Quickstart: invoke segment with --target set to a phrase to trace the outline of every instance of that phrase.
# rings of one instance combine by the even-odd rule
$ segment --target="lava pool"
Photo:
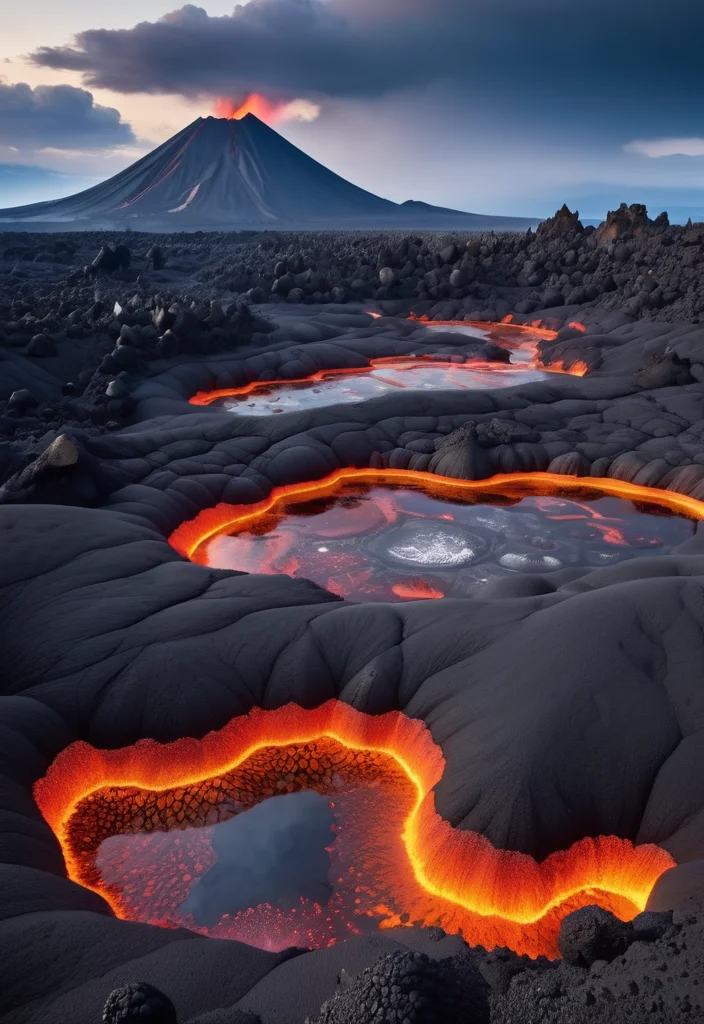
[[[472,390],[508,387],[547,379],[549,372],[528,366],[500,363],[444,361],[421,358],[374,359],[369,366],[359,369],[320,371],[307,379],[294,381],[254,382],[241,388],[198,393],[190,399],[190,404],[220,406],[234,413],[250,415],[266,415],[363,401],[382,396],[398,389],[428,390]]]
[[[612,565],[638,556],[666,554],[693,535],[698,520],[704,518],[704,503],[670,492],[640,487],[614,480],[595,480],[544,474],[511,475],[482,481],[458,481],[427,473],[392,470],[343,470],[324,480],[276,489],[265,502],[243,506],[217,505],[182,525],[170,536],[171,545],[194,562],[216,568],[310,579],[336,594],[358,602],[468,596],[498,578],[525,573],[549,574],[564,569],[586,569]]]
[[[99,749],[80,741],[64,749],[33,789],[37,804],[59,840],[71,879],[103,895],[119,918],[170,927],[185,926],[211,937],[235,939],[275,951],[293,945],[317,949],[348,937],[402,925],[439,926],[475,945],[506,946],[524,954],[556,956],[560,920],[574,909],[596,903],[628,920],[642,910],[658,877],[675,863],[667,852],[654,845],[639,845],[613,836],[587,837],[539,862],[527,854],[498,849],[479,833],[454,828],[436,812],[433,789],[444,773],[444,756],[424,724],[395,711],[372,717],[334,699],[311,711],[292,705],[269,711],[255,709],[200,740],[183,739],[163,745],[149,739],[118,750]]]

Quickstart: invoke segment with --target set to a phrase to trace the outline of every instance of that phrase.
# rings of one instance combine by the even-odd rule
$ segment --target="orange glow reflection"
[[[393,593],[402,598],[409,599],[440,599],[444,597],[442,591],[435,589],[423,580],[415,580],[405,583],[400,583],[393,585],[392,589]]]
[[[381,927],[403,923],[441,926],[449,933],[462,933],[470,944],[488,947],[507,945],[521,954],[556,956],[560,918],[578,907],[598,903],[627,920],[643,909],[656,879],[674,863],[668,853],[654,845],[636,845],[614,836],[581,839],[566,851],[555,852],[540,863],[527,854],[497,849],[479,833],[455,828],[437,814],[433,789],[444,775],[444,756],[424,724],[397,712],[372,717],[334,699],[311,711],[292,705],[270,711],[256,709],[199,740],[186,738],[164,745],[148,739],[118,750],[99,750],[81,741],[61,752],[34,790],[37,805],[61,842],[69,877],[103,895],[120,917],[126,916],[119,897],[101,882],[94,865],[97,846],[107,834],[141,832],[145,827],[153,833],[186,826],[183,837],[193,833],[186,828],[201,802],[217,807],[227,795],[226,776],[256,764],[265,747],[285,750],[292,787],[308,779],[308,787],[324,790],[307,754],[304,768],[302,746],[318,743],[322,752],[332,746],[361,754],[357,767],[363,774],[367,761],[379,772],[400,770],[410,784],[410,798],[397,824],[401,855],[386,877],[375,877],[376,861],[364,865],[367,895],[377,894],[376,914],[386,915]],[[259,769],[249,772],[250,779],[267,770],[260,757]],[[106,799],[114,810],[105,815]],[[381,827],[370,820],[369,829]]]

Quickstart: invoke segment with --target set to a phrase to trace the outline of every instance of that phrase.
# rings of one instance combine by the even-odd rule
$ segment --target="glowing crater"
[[[444,772],[444,757],[423,723],[395,712],[373,717],[333,700],[312,711],[291,705],[271,712],[257,709],[199,740],[184,739],[163,745],[149,739],[119,750],[99,750],[79,741],[63,751],[35,787],[36,802],[61,843],[70,878],[102,894],[119,917],[172,927],[186,925],[209,936],[240,939],[272,950],[294,944],[322,947],[348,935],[405,924],[436,925],[487,948],[506,945],[523,954],[556,956],[560,918],[581,906],[598,903],[627,920],[643,909],[656,879],[674,863],[663,849],[612,837],[586,838],[538,863],[528,855],[497,849],[478,833],[455,829],[436,813],[433,789]],[[265,885],[273,885],[273,900],[262,899]]]
[[[218,568],[310,579],[332,592],[356,601],[387,601],[467,595],[478,591],[486,583],[515,573],[549,573],[571,568],[598,568],[643,555],[665,554],[692,536],[698,519],[704,518],[704,503],[684,496],[607,479],[576,478],[538,473],[497,477],[481,481],[452,480],[427,473],[385,470],[343,470],[321,481],[275,489],[266,501],[248,506],[217,505],[185,523],[172,534],[169,543],[192,561]]]

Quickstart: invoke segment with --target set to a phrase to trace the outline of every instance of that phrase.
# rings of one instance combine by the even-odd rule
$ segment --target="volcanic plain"
[[[81,1024],[141,1020],[165,1024],[427,1024],[586,1024],[703,1021],[704,909],[704,345],[704,225],[675,226],[624,205],[595,230],[565,207],[537,230],[518,234],[17,232],[0,235],[0,612],[2,639],[0,726],[0,1020],[5,1024]]]

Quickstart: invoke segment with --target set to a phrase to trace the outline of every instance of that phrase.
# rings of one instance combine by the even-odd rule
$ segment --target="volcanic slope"
[[[0,210],[0,222],[32,222],[38,225],[79,222],[86,226],[143,227],[180,230],[211,226],[232,228],[258,226],[366,228],[377,227],[497,230],[521,230],[538,221],[477,215],[411,202],[399,205],[359,188],[314,160],[250,113],[240,120],[210,117],[198,119],[140,160],[101,184],[65,199]]]

